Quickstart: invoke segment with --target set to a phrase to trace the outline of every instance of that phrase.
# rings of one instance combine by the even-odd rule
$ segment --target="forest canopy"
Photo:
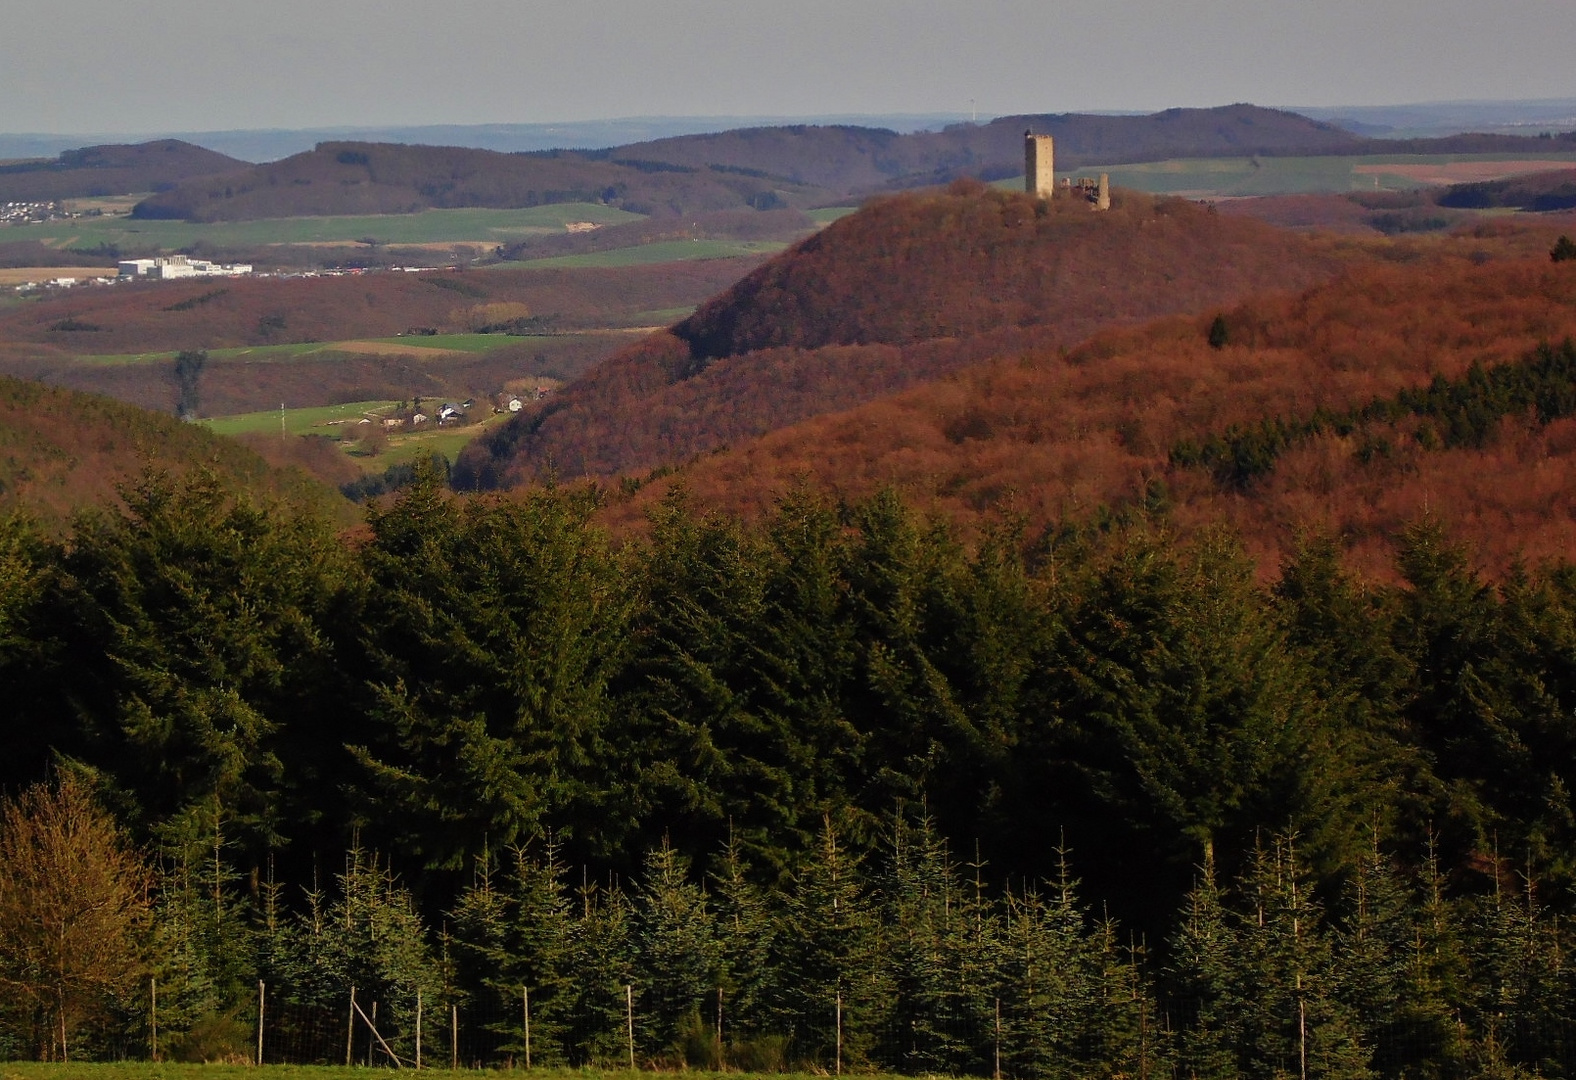
[[[828,1062],[827,995],[846,1005],[847,1059],[918,1071],[985,1069],[996,1037],[1024,1076],[1168,1062],[1216,1075],[1265,1075],[1308,1053],[1342,1076],[1398,1075],[1421,1059],[1447,1072],[1491,1053],[1551,1069],[1564,1061],[1550,1041],[1576,1013],[1560,964],[1573,892],[1576,569],[1557,563],[1487,580],[1438,521],[1418,520],[1401,540],[1394,586],[1360,580],[1329,537],[1309,536],[1268,587],[1228,532],[1176,539],[1161,504],[1027,534],[1003,527],[969,544],[889,493],[846,505],[801,488],[756,526],[694,511],[679,490],[654,511],[647,537],[615,546],[593,522],[597,490],[550,486],[513,499],[451,497],[431,472],[369,517],[364,537],[349,546],[310,516],[233,493],[210,477],[145,475],[118,507],[81,516],[62,541],[8,520],[0,560],[0,671],[9,692],[5,783],[84,784],[158,882],[137,961],[168,981],[170,1035],[209,1031],[268,979],[283,1006],[338,1009],[348,985],[381,995],[384,1026],[404,1037],[416,990],[492,1019],[477,1053],[507,1053],[507,1003],[522,985],[538,996],[542,1060],[617,1060],[623,1014],[641,987],[640,1053],[654,1062],[725,1045],[710,1021],[719,991],[738,1026],[733,1054]],[[147,1017],[139,992],[106,993],[96,1010],[74,1006],[43,1029],[7,1028],[39,1054],[140,1052]],[[1537,1004],[1507,1033],[1483,980]],[[1065,1006],[1084,1019],[1052,1031],[1032,1027]]]

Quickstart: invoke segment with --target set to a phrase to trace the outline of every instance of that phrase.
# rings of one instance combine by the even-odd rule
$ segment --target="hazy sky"
[[[0,8],[0,132],[131,132],[351,125],[537,122],[637,116],[967,112],[973,103],[982,115],[1231,103],[1325,105],[1405,103],[1436,100],[1576,97],[1576,3],[1567,0],[874,0],[293,0],[36,0]]]

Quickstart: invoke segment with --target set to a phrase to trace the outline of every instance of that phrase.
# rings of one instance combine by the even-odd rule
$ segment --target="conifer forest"
[[[1003,1077],[1249,1080],[1576,1076],[1576,812],[1576,565],[1554,562],[1488,575],[1438,520],[1414,521],[1382,580],[1356,574],[1331,537],[1307,534],[1284,566],[1257,567],[1229,531],[1174,532],[1164,494],[1032,533],[1005,523],[965,536],[886,493],[849,504],[802,486],[755,524],[697,511],[677,487],[639,532],[611,536],[597,523],[598,489],[561,484],[507,497],[453,497],[429,471],[349,533],[196,472],[178,480],[150,470],[113,507],[84,512],[59,536],[9,519],[0,544],[0,672],[6,695],[0,828],[0,1057],[57,1060],[132,1058],[289,1062],[845,1070]]]

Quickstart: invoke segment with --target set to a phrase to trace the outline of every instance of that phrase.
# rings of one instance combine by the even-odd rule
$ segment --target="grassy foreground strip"
[[[0,1080],[364,1080],[373,1070],[391,1076],[403,1071],[381,1068],[335,1066],[191,1064],[136,1062],[102,1063],[66,1063],[16,1062],[0,1064]],[[633,1080],[653,1075],[640,1071],[560,1068],[523,1070],[430,1069],[423,1067],[421,1075],[435,1080],[491,1074],[527,1076],[539,1080]],[[792,1073],[753,1074],[737,1072],[719,1073],[685,1070],[687,1080],[745,1080],[769,1076],[774,1080],[805,1080],[826,1074]],[[870,1080],[877,1080],[883,1074],[860,1074]]]

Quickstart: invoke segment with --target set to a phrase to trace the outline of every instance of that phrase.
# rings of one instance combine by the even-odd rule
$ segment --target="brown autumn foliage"
[[[1475,545],[1484,564],[1503,571],[1519,552],[1531,557],[1576,551],[1576,426],[1565,420],[1540,429],[1509,421],[1485,450],[1424,451],[1400,432],[1322,438],[1288,452],[1273,473],[1245,492],[1223,490],[1208,472],[1171,466],[1167,456],[1174,443],[1269,417],[1302,417],[1321,407],[1337,411],[1482,364],[1518,359],[1537,344],[1576,337],[1576,271],[1542,256],[1486,263],[1442,252],[1409,263],[1364,265],[1301,294],[1258,296],[1225,313],[1230,343],[1218,350],[1207,344],[1210,313],[1103,333],[1072,351],[1038,346],[846,412],[816,418],[691,464],[678,475],[700,505],[754,516],[805,479],[852,499],[889,485],[950,519],[972,526],[1005,515],[1036,529],[1144,500],[1163,482],[1174,521],[1186,531],[1226,519],[1238,529],[1266,572],[1273,571],[1301,528],[1325,529],[1343,539],[1364,571],[1379,577],[1391,573],[1389,542],[1403,525],[1430,511]],[[627,527],[674,481],[664,478],[610,513],[614,522]],[[1384,439],[1393,448],[1380,454],[1357,454],[1361,438]]]
[[[1378,231],[1370,224],[1373,211],[1343,194],[1293,194],[1225,199],[1215,204],[1223,214],[1252,217],[1283,228],[1372,235]]]
[[[30,1033],[37,1060],[69,1062],[72,1042],[89,1019],[118,1004],[141,983],[144,937],[150,925],[150,871],[132,850],[113,818],[97,805],[84,781],[65,775],[54,784],[29,787],[0,809],[0,1009],[12,1015],[16,1028]]]
[[[608,361],[535,413],[523,416],[465,453],[460,482],[495,487],[527,482],[547,469],[570,475],[640,471],[828,412],[849,407],[996,356],[1073,344],[1101,328],[1232,301],[1264,288],[1299,288],[1334,273],[1346,258],[1338,248],[1245,219],[1228,218],[1189,202],[1120,192],[1110,213],[1095,215],[1081,199],[1041,200],[962,181],[947,191],[879,199],[762,266],[673,328]]]
[[[697,357],[710,359],[778,346],[809,348],[830,344],[901,344],[936,338],[970,336],[1004,327],[1057,326],[1065,340],[1075,340],[1112,321],[1133,321],[1204,305],[1257,288],[1301,287],[1333,269],[1336,261],[1304,239],[1245,220],[1223,218],[1191,202],[1119,191],[1108,214],[1093,214],[1085,201],[1069,196],[1049,200],[962,183],[943,194],[907,195],[878,200],[801,243],[788,258],[775,258],[673,328]]]
[[[72,514],[84,508],[118,502],[118,488],[151,466],[178,475],[205,468],[235,487],[263,493],[306,507],[316,507],[333,519],[346,522],[354,515],[350,503],[297,468],[275,468],[239,443],[213,434],[205,427],[176,420],[168,408],[157,414],[101,396],[48,386],[39,382],[0,376],[0,513],[20,512],[36,520],[47,532],[62,532]]]

